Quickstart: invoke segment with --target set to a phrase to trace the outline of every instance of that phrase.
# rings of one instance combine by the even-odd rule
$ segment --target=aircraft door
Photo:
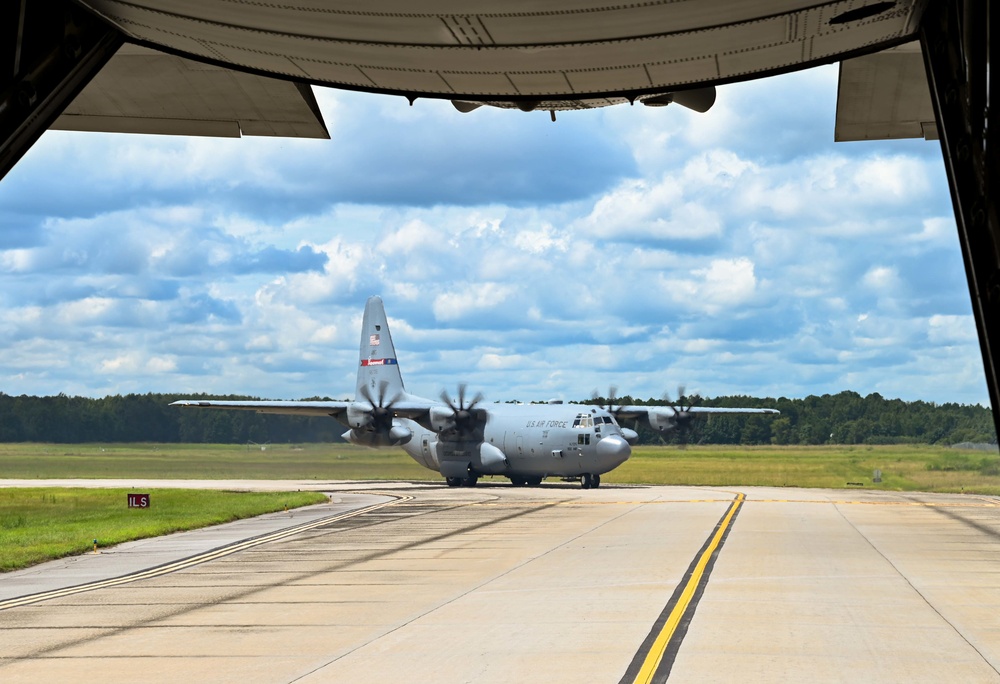
[[[436,459],[432,451],[430,440],[430,436],[426,435],[421,436],[420,449],[420,455],[425,466],[432,469],[436,469]]]

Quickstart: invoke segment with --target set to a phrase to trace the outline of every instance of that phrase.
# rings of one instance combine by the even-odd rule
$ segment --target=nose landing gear
[[[586,473],[581,476],[580,480],[582,489],[598,488],[601,482],[600,475]]]

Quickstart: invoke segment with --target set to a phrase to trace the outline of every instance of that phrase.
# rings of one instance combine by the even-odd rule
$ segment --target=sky
[[[576,400],[616,387],[619,395],[650,398],[678,392],[799,398],[848,390],[910,400],[988,404],[988,395],[939,144],[921,140],[833,143],[837,66],[720,87],[716,106],[704,115],[678,107],[622,106],[550,115],[484,108],[462,115],[447,102],[315,89],[332,140],[220,139],[47,131],[0,185],[0,393],[91,396],[154,392],[240,394],[276,399],[353,395],[363,303],[373,293],[383,298],[407,391],[431,398],[464,382],[491,401]]]

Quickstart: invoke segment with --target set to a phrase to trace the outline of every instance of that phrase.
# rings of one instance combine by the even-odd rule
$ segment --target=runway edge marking
[[[739,493],[720,520],[697,554],[630,664],[619,684],[647,684],[666,681],[682,641],[709,579],[717,557],[740,509],[746,498],[744,493]]]
[[[310,522],[279,530],[229,544],[186,558],[116,577],[49,591],[35,593],[0,601],[0,611],[43,601],[77,594],[104,588],[113,587],[160,576],[230,555],[237,552],[289,537],[331,523],[365,514],[379,509],[411,500],[413,496],[403,495],[395,499],[344,513],[324,517]]]

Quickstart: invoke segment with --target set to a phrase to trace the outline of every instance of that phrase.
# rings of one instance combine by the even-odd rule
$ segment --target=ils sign
[[[150,497],[148,493],[127,493],[128,503],[128,508],[142,508],[144,509],[150,507]]]

